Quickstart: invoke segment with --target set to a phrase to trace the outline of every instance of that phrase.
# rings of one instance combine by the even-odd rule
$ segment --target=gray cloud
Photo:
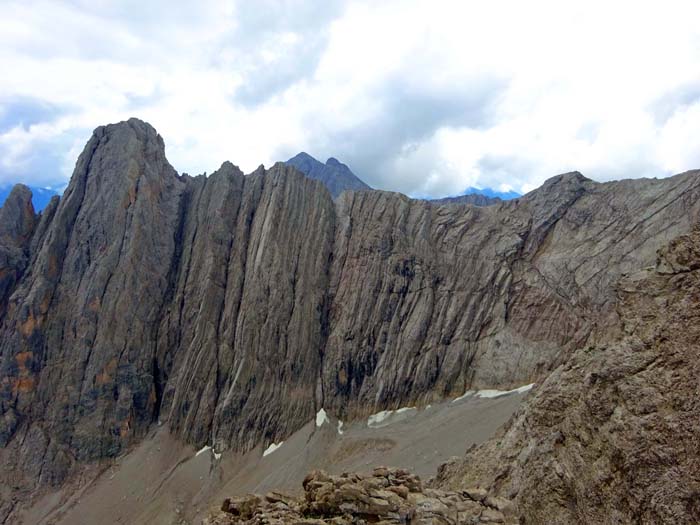
[[[90,135],[90,130],[84,129],[76,129],[69,132],[43,139],[37,139],[32,141],[29,149],[12,163],[8,165],[0,161],[0,184],[21,182],[25,184],[57,188],[65,186],[65,175],[61,172],[66,159],[66,154],[70,151],[76,140],[82,140]],[[10,153],[5,145],[0,144],[0,160],[8,157]]]
[[[309,149],[321,157],[336,156],[349,165],[357,175],[374,187],[414,194],[421,190],[429,173],[441,167],[435,151],[427,151],[425,142],[438,130],[447,127],[477,129],[484,130],[496,122],[496,103],[509,85],[505,79],[493,77],[480,77],[444,90],[420,89],[399,77],[384,83],[370,95],[378,109],[370,118],[348,129],[333,129],[333,115],[323,116],[313,115],[308,124],[312,131],[312,137]],[[397,172],[395,165],[405,155],[412,155],[410,166]],[[279,158],[285,158],[295,153],[288,148],[276,152]],[[434,191],[452,191],[448,186]]]
[[[52,121],[59,116],[67,111],[67,108],[60,108],[55,105],[43,100],[22,96],[11,96],[13,97],[0,98],[0,134],[1,134],[17,126],[27,127],[39,123]]]
[[[244,71],[244,82],[235,93],[234,102],[254,108],[281,93],[301,80],[312,76],[326,48],[329,34],[328,29],[331,22],[343,13],[344,2],[333,0],[315,3],[292,0],[260,0],[255,2],[241,2],[235,14],[237,29],[233,35],[221,42],[220,55],[227,56],[226,50],[233,50],[234,60],[230,63],[223,62],[217,65],[228,67],[241,67]],[[282,35],[292,35],[295,40],[284,45],[278,41]],[[263,54],[272,50],[279,55],[272,60],[264,59]]]
[[[684,110],[695,103],[700,103],[700,85],[696,84],[686,84],[670,91],[658,98],[650,104],[649,109],[657,125],[663,125],[676,113]]]

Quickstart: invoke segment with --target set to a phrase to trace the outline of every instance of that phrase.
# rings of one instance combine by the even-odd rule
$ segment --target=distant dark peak
[[[293,160],[309,160],[316,161],[316,159],[307,153],[302,151],[290,159],[290,161]]]
[[[455,204],[468,204],[481,207],[497,204],[504,201],[498,197],[491,197],[477,193],[464,194],[466,195],[427,200],[432,204],[438,205]]]
[[[310,178],[318,180],[324,183],[333,197],[334,198],[338,197],[343,191],[348,190],[359,191],[372,189],[368,185],[352,173],[349,167],[333,157],[328,158],[325,164],[319,161],[307,153],[301,152],[287,161],[286,164],[294,167]]]

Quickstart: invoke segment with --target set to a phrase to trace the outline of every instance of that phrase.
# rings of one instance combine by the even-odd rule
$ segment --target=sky
[[[439,1],[345,1],[201,0],[196,2],[76,0],[1,0],[0,11],[0,184],[19,182],[58,188],[66,186],[79,154],[95,127],[136,116],[151,123],[165,139],[167,158],[180,173],[211,173],[228,159],[246,172],[305,151],[322,161],[336,156],[372,187],[431,197],[454,195],[471,186],[527,192],[555,174],[576,170],[598,181],[636,177],[661,177],[700,167],[700,2],[692,1]]]

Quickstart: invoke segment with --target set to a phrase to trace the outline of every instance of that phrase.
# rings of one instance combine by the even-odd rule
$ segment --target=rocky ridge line
[[[557,176],[523,198],[483,208],[466,205],[437,206],[388,192],[345,192],[334,202],[324,186],[282,163],[246,176],[228,162],[209,177],[178,176],[165,157],[163,140],[149,124],[134,119],[97,129],[80,156],[68,189],[38,217],[28,213],[31,235],[12,238],[0,276],[14,275],[0,300],[0,458],[14,492],[2,501],[24,501],[36,488],[58,486],[84,462],[115,456],[136,443],[158,422],[166,423],[178,438],[194,445],[243,451],[282,440],[305,424],[321,408],[346,421],[383,410],[428,403],[479,388],[509,388],[538,381],[596,334],[619,332],[613,285],[624,272],[650,265],[664,239],[688,232],[700,215],[700,180],[696,171],[665,179],[595,183],[576,173]],[[26,206],[1,208],[15,220]]]

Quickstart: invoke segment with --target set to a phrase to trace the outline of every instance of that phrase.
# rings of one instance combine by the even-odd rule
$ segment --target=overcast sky
[[[114,2],[103,0],[0,1],[0,183],[19,181],[42,186],[65,186],[83,146],[96,126],[136,116],[152,123],[164,138],[168,159],[179,172],[212,172],[228,159],[246,172],[305,151],[323,161],[334,155],[373,187],[422,196],[454,195],[471,186],[528,191],[555,174],[577,169],[595,180],[668,175],[700,166],[700,1],[579,1],[575,2],[499,1],[277,1],[267,0],[190,2],[145,0]]]

